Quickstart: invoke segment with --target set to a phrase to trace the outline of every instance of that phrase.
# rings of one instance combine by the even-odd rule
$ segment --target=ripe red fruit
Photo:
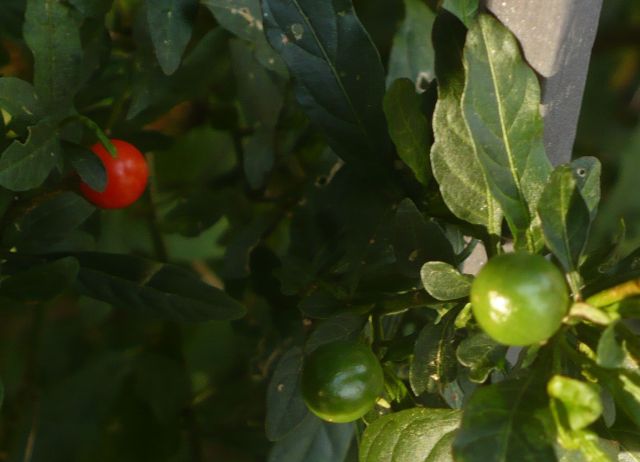
[[[101,143],[97,143],[90,148],[101,160],[105,168],[107,177],[106,188],[102,192],[94,190],[83,181],[80,185],[80,190],[87,199],[99,207],[106,209],[115,209],[128,207],[136,201],[143,193],[146,187],[148,179],[148,168],[146,160],[142,153],[134,146],[124,141],[114,139],[110,140],[116,149],[116,154],[113,158]]]

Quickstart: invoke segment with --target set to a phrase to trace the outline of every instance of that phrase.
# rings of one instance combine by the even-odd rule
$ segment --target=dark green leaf
[[[244,124],[253,130],[252,135],[243,139],[243,157],[245,173],[250,186],[255,189],[263,187],[267,176],[273,166],[275,154],[274,149],[274,133],[283,104],[283,92],[281,86],[255,59],[250,46],[239,40],[232,40],[230,46],[233,66],[238,85],[238,95]]]
[[[33,86],[29,83],[23,80],[13,77],[2,77],[0,80],[0,107],[10,115],[13,122],[19,125],[30,125],[34,123],[42,116],[42,110]]]
[[[7,278],[0,281],[0,295],[16,300],[29,301],[45,301],[53,298],[72,286],[76,279],[79,268],[78,262],[72,257],[67,257],[51,262],[38,264],[31,267],[24,271],[18,272]]]
[[[211,81],[220,77],[221,72],[225,71],[226,66],[216,67],[210,67],[211,57],[221,55],[227,43],[226,33],[219,28],[215,28],[202,37],[194,47],[187,54],[178,70],[170,76],[164,75],[154,55],[153,46],[145,17],[141,15],[134,25],[134,36],[137,47],[134,64],[134,71],[131,84],[132,100],[127,113],[127,119],[139,118],[154,119],[179,103],[196,95],[202,95]],[[209,68],[208,72],[202,72],[204,67]]]
[[[480,332],[462,341],[458,347],[456,353],[459,362],[470,369],[469,374],[469,379],[473,382],[482,383],[486,381],[490,373],[503,367],[508,347],[497,343],[486,334],[484,332]]]
[[[342,313],[331,317],[320,324],[309,337],[305,346],[305,353],[308,354],[315,350],[318,346],[340,340],[355,340],[362,330],[365,321],[364,317],[351,313]]]
[[[67,1],[83,14],[83,16],[91,18],[102,18],[109,10],[112,6],[114,0],[69,0]]]
[[[590,425],[598,419],[602,413],[603,408],[598,387],[592,384],[584,382],[567,377],[556,375],[548,382],[547,389],[549,396],[557,400],[562,404],[569,426],[573,430],[578,430],[583,429]]]
[[[60,155],[60,147],[56,132],[49,126],[45,124],[29,127],[29,136],[24,144],[16,140],[3,152],[0,158],[0,185],[13,191],[25,191],[39,187],[47,178],[51,170],[56,164]]]
[[[83,53],[80,37],[80,20],[74,13],[73,8],[66,3],[58,0],[28,0],[23,31],[25,40],[34,55],[34,85],[37,93],[46,111],[52,113],[59,113],[69,109],[81,78]]]
[[[409,80],[404,78],[395,81],[388,90],[384,99],[384,108],[391,138],[395,144],[399,156],[411,169],[418,180],[424,185],[428,184],[431,175],[428,151],[433,140],[429,128],[429,123],[422,112],[420,97],[416,94],[415,85]]]
[[[332,2],[312,0],[263,0],[264,23],[267,36],[272,46],[284,59],[296,80],[296,93],[299,102],[311,120],[323,130],[332,149],[345,160],[364,166],[380,165],[390,146],[382,108],[382,101],[385,89],[383,68],[377,51],[356,15],[350,0],[339,0]]]
[[[508,29],[491,16],[483,14],[471,23],[465,46],[464,59],[467,76],[462,106],[478,157],[492,194],[500,205],[515,239],[516,247],[536,251],[539,246],[539,229],[531,227],[542,189],[551,171],[551,167],[544,150],[543,139],[543,125],[539,110],[540,100],[540,89],[536,74],[522,58],[518,42]]]
[[[312,292],[303,298],[299,304],[298,307],[304,315],[311,318],[324,319],[329,318],[344,311],[346,305],[344,301],[337,298],[336,294],[326,289],[319,289]]]
[[[278,117],[283,105],[283,92],[281,83],[274,77],[261,67],[252,54],[250,45],[234,38],[230,43],[230,49],[234,71],[236,79],[238,96],[244,121],[247,126],[254,129],[260,129],[264,128],[273,129],[277,125]]]
[[[47,388],[40,399],[38,423],[38,436],[34,441],[32,460],[59,462],[72,460],[78,456],[79,442],[97,441],[117,398],[121,392],[125,381],[131,370],[132,356],[128,353],[111,353],[91,358],[91,361],[73,374]]]
[[[251,253],[259,243],[263,234],[269,225],[269,219],[264,216],[256,216],[253,221],[244,227],[238,227],[235,235],[226,248],[224,264],[224,275],[229,278],[243,278],[250,274],[249,262]]]
[[[412,81],[414,89],[422,88],[422,84],[430,81],[435,77],[434,64],[434,52],[431,37],[431,32],[435,17],[435,13],[420,0],[405,0],[405,18],[394,38],[389,63],[389,68],[387,79],[388,86],[397,79],[406,78]]]
[[[421,270],[421,277],[424,288],[429,294],[438,300],[446,301],[460,299],[469,295],[471,284],[473,277],[469,275],[462,274],[452,266],[447,263],[436,261],[432,261],[424,264]]]
[[[5,395],[4,386],[2,380],[0,380],[0,409],[2,409],[2,407],[4,400],[4,393]]]
[[[570,165],[573,170],[574,177],[589,210],[592,221],[596,216],[601,195],[600,185],[601,165],[600,161],[594,157],[581,157],[572,161]]]
[[[551,462],[556,460],[551,438],[548,431],[547,398],[543,385],[535,374],[523,379],[510,380],[477,389],[466,404],[461,425],[454,442],[454,454],[456,462],[509,462],[513,461],[532,462]]]
[[[22,26],[26,4],[25,0],[4,0],[0,9],[0,29],[9,36],[15,38],[20,38],[22,31]]]
[[[269,455],[268,462],[343,462],[346,456],[353,437],[354,429],[353,424],[334,424],[322,421],[313,415],[309,413],[302,423],[297,428],[275,444]]]
[[[152,0],[147,2],[147,19],[157,59],[164,73],[169,76],[174,73],[180,65],[182,56],[191,36],[193,23],[199,0]]]
[[[379,418],[366,429],[361,441],[359,462],[448,462],[453,460],[451,456],[451,433],[455,431],[460,421],[460,411],[454,410],[414,408],[395,413]]]
[[[451,382],[455,379],[457,367],[455,354],[454,341],[455,332],[454,323],[456,316],[456,312],[452,310],[437,324],[427,324],[420,333],[415,344],[413,356],[410,367],[409,378],[412,389],[417,396],[427,392],[434,392],[442,389],[446,384]]]
[[[262,34],[263,29],[260,5],[260,0],[201,0],[201,4],[205,6],[210,10],[222,27],[228,30],[242,39],[251,42],[256,42]]]
[[[275,139],[273,130],[268,128],[258,130],[243,140],[243,165],[247,181],[252,189],[257,189],[262,187],[266,184],[269,174],[273,168],[275,157],[274,147]]]
[[[206,126],[192,128],[188,133],[175,139],[174,143],[166,149],[157,151],[154,156],[158,183],[161,188],[177,188],[186,189],[195,184],[201,184],[209,182],[229,173],[235,168],[237,163],[234,143],[229,133],[215,130]],[[196,194],[204,194],[201,190]]]
[[[458,217],[471,223],[485,226],[491,234],[501,235],[502,213],[498,204],[492,196],[473,145],[472,139],[464,120],[461,104],[464,87],[464,70],[461,58],[463,50],[466,30],[456,18],[444,12],[438,16],[434,25],[434,42],[436,49],[436,73],[438,81],[438,99],[433,118],[433,126],[435,141],[431,149],[431,162],[434,176],[438,182],[442,196],[449,209]]]
[[[94,212],[95,208],[80,196],[71,192],[65,192],[56,195],[28,210],[24,216],[17,220],[15,224],[7,230],[3,236],[3,244],[10,246],[15,246],[26,252],[48,252],[52,244],[67,237],[70,232],[74,230],[81,224]],[[47,232],[43,233],[44,228]]]
[[[279,55],[268,44],[263,29],[262,13],[259,0],[201,0],[201,4],[208,8],[221,26],[240,38],[255,44],[255,56],[262,66],[282,76],[287,77],[286,67]]]
[[[177,360],[152,353],[142,353],[136,360],[133,373],[136,393],[141,400],[148,404],[160,422],[168,423],[177,419],[188,404],[191,394],[190,381],[183,366]]]
[[[299,383],[303,357],[300,347],[293,347],[284,354],[278,363],[268,386],[266,415],[265,422],[267,438],[272,441],[278,441],[285,437],[302,423],[309,413],[305,404],[302,399]]]
[[[394,225],[394,249],[397,262],[403,272],[409,276],[417,276],[423,264],[428,261],[440,261],[451,262],[455,258],[451,245],[440,228],[435,223],[426,220],[413,202],[409,199],[405,199],[399,204],[396,213]]]
[[[101,192],[106,188],[107,177],[105,168],[99,157],[83,146],[68,144],[64,146],[64,152],[69,158],[72,165],[82,180],[94,190]]]
[[[78,279],[80,287],[85,294],[124,309],[138,312],[144,316],[153,316],[182,321],[228,320],[242,317],[245,312],[244,307],[220,290],[204,283],[195,275],[181,268],[133,256],[98,253],[81,253],[74,256],[79,260],[81,267]]]
[[[592,372],[597,377],[600,384],[610,392],[619,408],[632,420],[635,425],[640,427],[640,376],[636,371],[616,370],[612,370],[600,368],[593,368]]]
[[[545,240],[547,246],[560,262],[567,273],[576,271],[581,256],[587,241],[591,221],[589,211],[574,177],[573,168],[565,165],[557,167],[553,172],[541,196],[538,211]]]
[[[479,0],[444,0],[441,5],[441,7],[446,9],[457,16],[465,25],[469,26],[471,21],[476,14],[479,8]]]

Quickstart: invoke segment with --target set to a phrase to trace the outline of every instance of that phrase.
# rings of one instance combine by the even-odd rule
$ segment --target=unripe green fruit
[[[569,293],[563,274],[550,262],[540,256],[521,253],[509,253],[492,258],[481,270],[472,284],[471,291],[472,311],[477,321],[484,331],[496,341],[505,345],[522,346],[534,344],[548,339],[558,330],[569,306]]]
[[[343,423],[353,421],[363,416],[372,409],[378,397],[383,392],[384,378],[382,368],[377,358],[367,346],[356,342],[340,341],[320,346],[307,357],[304,362],[301,382],[302,394],[307,407],[315,414],[326,421]]]

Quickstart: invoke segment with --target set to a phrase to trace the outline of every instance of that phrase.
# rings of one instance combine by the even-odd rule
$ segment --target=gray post
[[[528,63],[542,76],[542,112],[545,122],[545,147],[553,165],[569,162],[571,157],[591,53],[596,34],[601,7],[603,0],[486,0],[486,5],[519,39]]]
[[[528,63],[541,75],[542,91],[542,102],[541,109],[545,123],[545,147],[553,165],[570,162],[592,48],[596,35],[602,0],[485,0],[487,8],[516,35],[520,42]],[[478,246],[475,251],[464,264],[463,271],[474,275],[486,261],[486,254],[482,246]]]

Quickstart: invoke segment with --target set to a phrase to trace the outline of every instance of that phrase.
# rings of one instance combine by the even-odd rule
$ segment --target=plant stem
[[[149,178],[149,188],[147,196],[146,194],[148,205],[147,219],[149,230],[153,243],[155,252],[157,257],[160,261],[165,262],[168,260],[168,252],[164,238],[160,228],[156,204],[157,190],[157,186],[155,172],[155,166],[154,157],[152,153],[146,155],[150,173]]]
[[[586,303],[599,308],[607,306],[616,303],[633,296],[640,295],[640,278],[637,278],[604,290],[586,299]]]

